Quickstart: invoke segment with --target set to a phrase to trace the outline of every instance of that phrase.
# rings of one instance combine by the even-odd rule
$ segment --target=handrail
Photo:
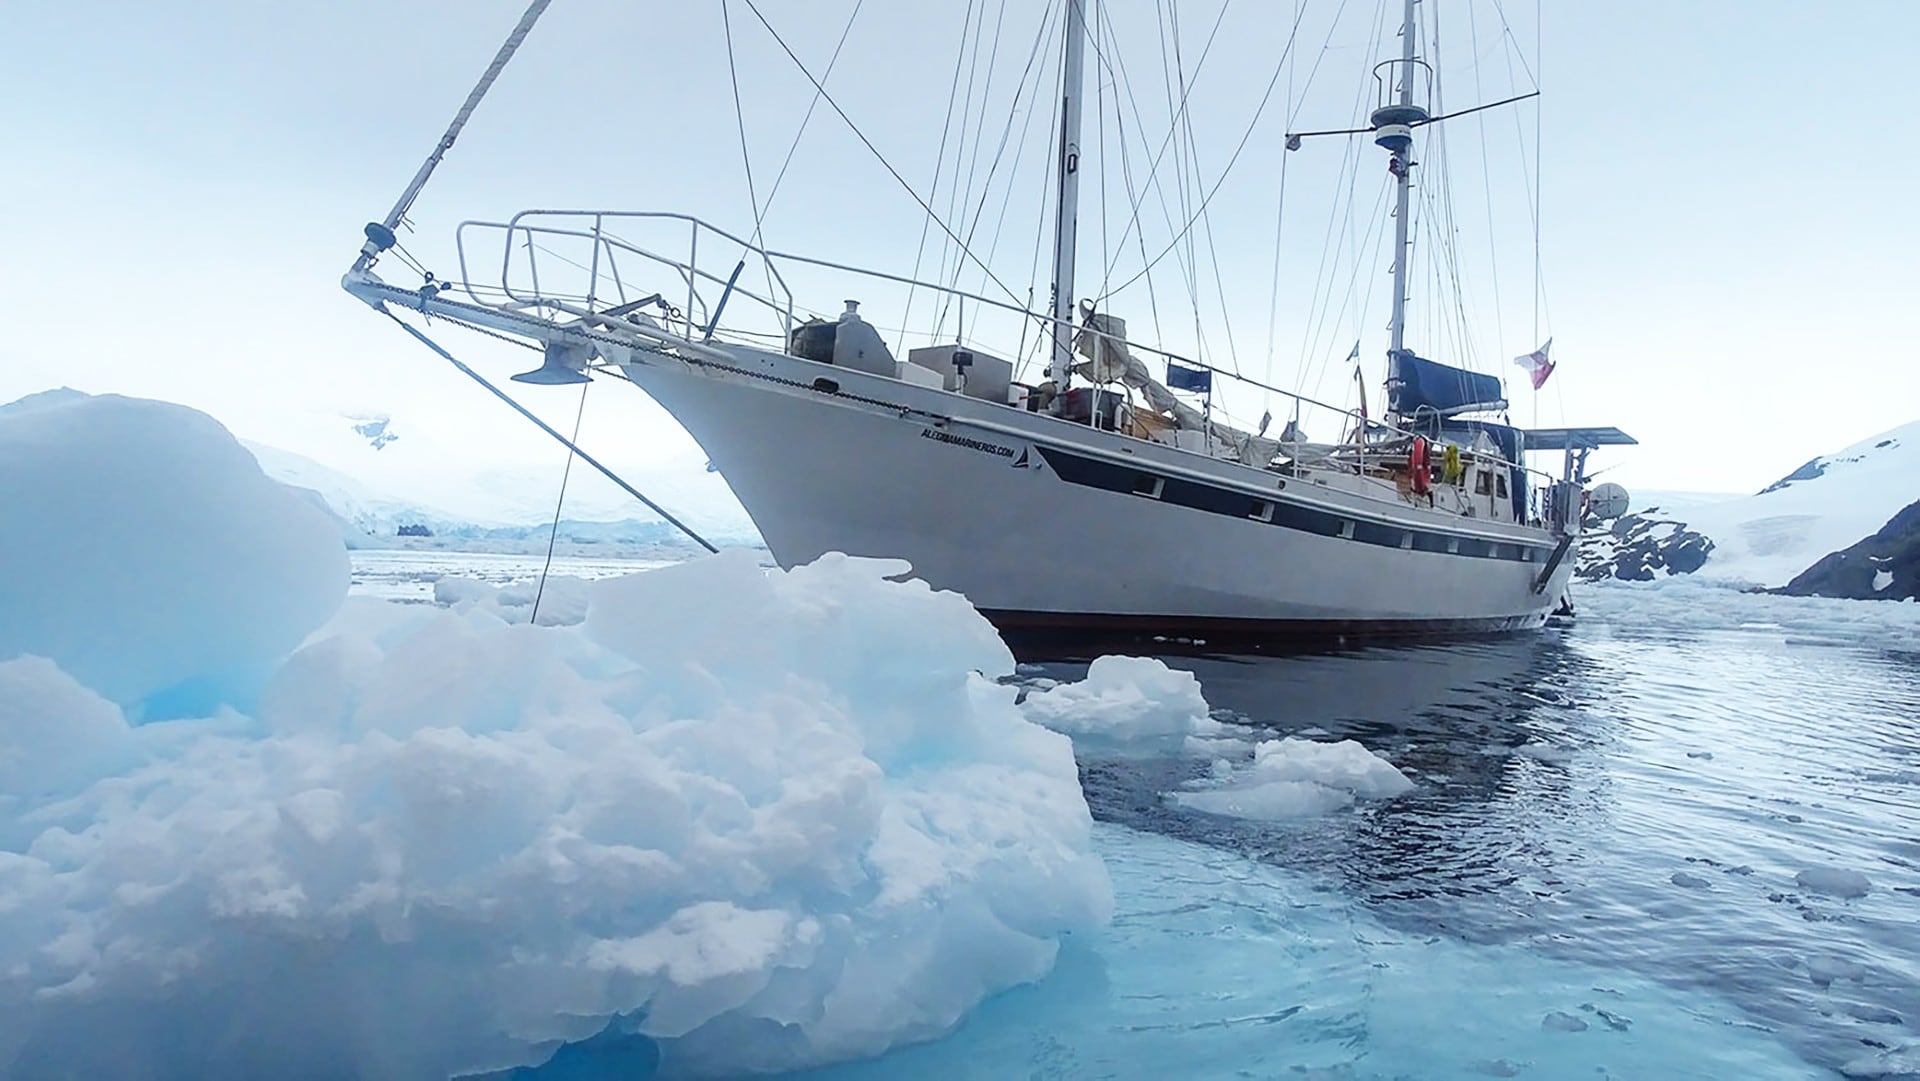
[[[477,303],[487,303],[474,294],[464,249],[467,228],[505,230],[506,236],[501,266],[501,291],[518,304],[535,305],[550,302],[550,298],[524,297],[509,282],[515,234],[570,237],[592,241],[596,258],[603,244],[607,249],[613,276],[624,302],[625,289],[611,256],[617,249],[672,268],[689,284],[689,304],[700,300],[694,281],[705,281],[724,286],[728,279],[700,269],[692,258],[685,262],[643,248],[605,230],[607,220],[680,221],[690,224],[692,254],[697,256],[698,238],[703,230],[738,246],[744,257],[758,254],[786,301],[758,294],[736,284],[734,291],[780,315],[785,330],[790,333],[794,320],[793,294],[777,263],[784,262],[835,271],[919,289],[972,302],[1038,322],[1049,335],[1063,323],[1075,332],[1091,334],[1140,352],[1201,369],[1294,402],[1363,423],[1362,432],[1383,431],[1410,438],[1422,433],[1361,415],[1358,410],[1338,406],[1190,358],[988,296],[937,283],[805,255],[768,249],[694,216],[674,211],[539,209],[520,210],[506,222],[467,220],[458,225],[456,240],[463,287]],[[590,231],[524,223],[528,218],[593,218]],[[1557,484],[1559,477],[1497,455],[1480,456]],[[694,331],[692,310],[686,313],[690,336]],[[589,287],[598,286],[597,260]],[[529,270],[534,257],[529,249]]]

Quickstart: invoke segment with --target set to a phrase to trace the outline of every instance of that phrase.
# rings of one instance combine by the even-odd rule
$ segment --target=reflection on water
[[[1166,658],[1199,676],[1209,701],[1275,737],[1354,738],[1395,763],[1417,783],[1413,794],[1328,816],[1275,823],[1217,817],[1176,807],[1162,797],[1209,766],[1191,759],[1084,762],[1085,787],[1096,816],[1310,872],[1395,926],[1474,942],[1507,944],[1725,994],[1817,1065],[1830,1068],[1920,1039],[1920,838],[1920,669],[1915,666],[1915,619],[1805,623],[1793,600],[1725,595],[1730,606],[1779,605],[1778,618],[1719,621],[1698,611],[1713,595],[1599,590],[1573,629],[1452,645],[1362,649],[1321,655]],[[1863,898],[1813,892],[1828,868],[1864,874],[1872,886]],[[1081,665],[1045,665],[1053,678],[1077,678]]]

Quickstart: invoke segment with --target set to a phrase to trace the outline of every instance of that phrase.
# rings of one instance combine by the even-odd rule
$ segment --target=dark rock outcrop
[[[1817,596],[1851,599],[1908,600],[1920,595],[1920,500],[1902,509],[1879,531],[1844,550],[1828,554],[1775,593],[1794,596]]]
[[[1825,474],[1828,461],[1825,457],[1818,457],[1808,461],[1791,473],[1760,490],[1759,494],[1763,495],[1786,488],[1796,482],[1815,479]]]
[[[1714,546],[1712,539],[1687,528],[1685,523],[1661,513],[1657,506],[1616,519],[1605,533],[1588,533],[1582,539],[1575,576],[1588,582],[1612,578],[1631,581],[1650,581],[1663,576],[1692,573],[1704,565]]]

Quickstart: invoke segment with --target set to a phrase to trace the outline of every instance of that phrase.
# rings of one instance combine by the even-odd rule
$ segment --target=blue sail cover
[[[1422,358],[1404,350],[1392,355],[1387,385],[1389,411],[1409,416],[1419,410],[1430,409],[1444,413],[1468,405],[1505,402],[1503,384],[1499,378],[1445,365]]]

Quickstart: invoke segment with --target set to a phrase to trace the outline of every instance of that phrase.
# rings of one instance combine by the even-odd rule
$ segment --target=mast
[[[1053,265],[1053,320],[1054,352],[1047,376],[1061,391],[1067,388],[1071,378],[1075,310],[1074,291],[1074,270],[1077,222],[1079,148],[1083,91],[1083,60],[1086,32],[1084,7],[1088,0],[1065,0],[1067,11],[1062,74],[1062,103],[1057,164],[1058,194]]]
[[[1377,144],[1390,152],[1389,170],[1396,182],[1395,240],[1389,358],[1390,372],[1405,351],[1404,339],[1410,248],[1410,200],[1414,162],[1411,157],[1412,127],[1432,119],[1427,109],[1414,101],[1414,82],[1422,62],[1416,59],[1417,23],[1415,13],[1416,0],[1405,0],[1400,60],[1383,62],[1375,70],[1386,69],[1388,76],[1382,87],[1382,103],[1369,117]]]

